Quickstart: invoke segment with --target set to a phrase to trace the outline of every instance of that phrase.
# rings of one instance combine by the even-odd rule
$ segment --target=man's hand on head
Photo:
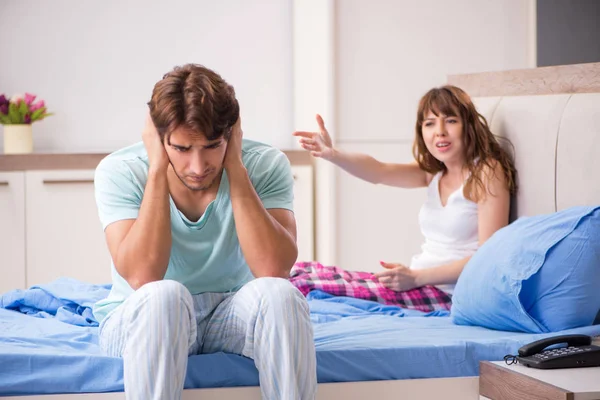
[[[241,116],[232,128],[232,132],[227,145],[227,148],[223,166],[228,173],[232,168],[243,166],[242,157],[242,141],[243,133],[241,127]]]
[[[169,164],[169,159],[164,145],[149,113],[148,112],[146,119],[145,126],[142,134],[142,138],[148,155],[150,168],[159,171],[166,171]]]

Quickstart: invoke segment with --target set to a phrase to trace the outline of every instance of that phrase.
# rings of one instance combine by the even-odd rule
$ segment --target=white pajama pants
[[[125,302],[107,316],[100,325],[100,345],[109,356],[122,357],[124,361],[124,380],[126,400],[177,400],[181,398],[189,355],[222,351],[239,354],[253,359],[259,372],[259,380],[263,399],[274,400],[314,399],[316,394],[316,358],[312,327],[306,298],[288,281],[280,278],[257,278],[234,293],[207,293],[193,295],[180,283],[168,280],[158,281],[146,284],[127,298]]]

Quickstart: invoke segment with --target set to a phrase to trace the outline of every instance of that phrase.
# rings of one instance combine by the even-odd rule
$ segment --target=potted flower
[[[12,96],[9,101],[4,94],[0,94],[0,124],[4,125],[4,152],[7,154],[14,154],[31,153],[33,150],[32,123],[43,119],[53,114],[47,112],[43,99],[35,102],[36,96],[28,93],[23,96],[19,95]]]

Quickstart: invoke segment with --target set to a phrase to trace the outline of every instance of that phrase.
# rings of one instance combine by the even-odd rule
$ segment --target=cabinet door
[[[313,167],[309,165],[300,165],[298,166],[292,166],[292,171],[294,175],[294,209],[297,228],[298,261],[314,261],[314,209],[313,174]]]
[[[27,281],[27,285],[47,283],[61,277],[69,277],[90,283],[111,283],[110,268],[110,256],[105,242],[104,235],[98,216],[94,197],[93,170],[70,170],[68,171],[26,171],[26,187]]]
[[[0,261],[0,294],[16,289],[23,289],[26,287],[25,276],[25,205],[24,172],[0,172],[0,256],[2,257]]]

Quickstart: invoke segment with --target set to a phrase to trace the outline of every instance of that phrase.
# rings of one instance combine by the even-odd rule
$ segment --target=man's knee
[[[295,309],[299,308],[302,311],[308,313],[308,305],[306,299],[299,290],[290,283],[287,279],[271,277],[266,277],[262,278],[257,278],[249,284],[253,285],[258,297],[263,305],[270,306],[274,305],[283,306],[283,309]]]
[[[171,344],[178,343],[185,343],[189,348],[195,342],[196,336],[195,314],[192,296],[186,288],[178,282],[166,280],[149,283],[141,287],[131,295],[114,315],[108,317],[100,332],[100,343],[102,347],[110,356],[122,356],[126,348],[131,350],[140,346],[153,346],[153,341],[147,338],[163,338]],[[148,347],[147,352],[153,349]]]
[[[190,293],[184,285],[176,281],[170,280],[161,280],[148,283],[140,287],[136,292],[137,295],[144,297],[151,301],[157,301],[164,305],[174,305],[179,306],[181,302],[188,303],[192,303],[192,298]]]
[[[139,288],[134,294],[138,299],[138,304],[136,313],[144,318],[135,318],[140,322],[151,325],[156,324],[163,324],[168,321],[176,323],[180,321],[170,321],[174,318],[191,319],[194,315],[194,309],[192,296],[185,286],[178,282],[170,280],[163,280],[148,283]]]

